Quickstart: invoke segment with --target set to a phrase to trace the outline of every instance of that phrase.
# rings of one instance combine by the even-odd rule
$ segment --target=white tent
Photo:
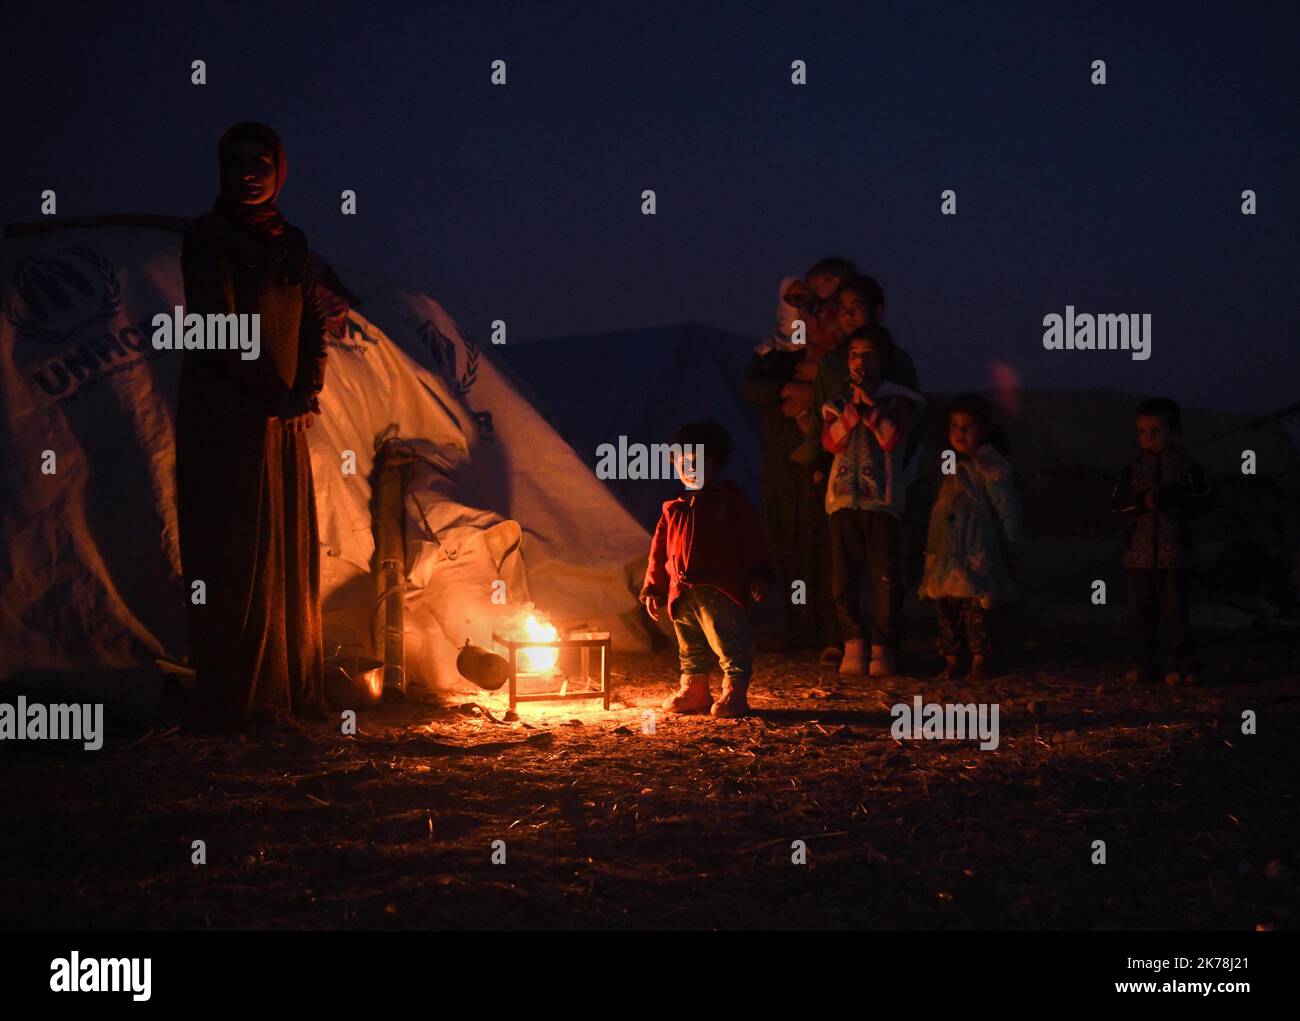
[[[9,236],[0,245],[0,384],[6,429],[0,443],[0,677],[49,672],[95,673],[183,657],[188,650],[177,540],[173,424],[180,353],[152,349],[152,317],[183,303],[177,231],[116,223]],[[370,474],[377,436],[396,434],[422,456],[407,494],[407,668],[415,683],[453,684],[455,647],[467,638],[486,643],[493,612],[489,583],[497,576],[507,580],[512,608],[531,602],[551,619],[612,630],[616,649],[644,645],[630,581],[650,539],[576,455],[433,300],[362,273],[335,266],[334,304],[340,336],[331,337],[321,419],[310,434],[320,527],[327,654],[336,643],[364,638],[373,601]],[[356,474],[344,473],[348,452],[355,454]],[[337,295],[360,298],[354,308]]]

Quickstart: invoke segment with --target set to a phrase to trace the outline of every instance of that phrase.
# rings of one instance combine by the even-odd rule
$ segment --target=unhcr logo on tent
[[[0,703],[0,741],[20,740],[81,740],[85,750],[99,750],[103,743],[103,704],[56,704],[47,706],[40,703],[28,703],[26,696],[21,695],[16,698],[16,704]]]
[[[256,360],[260,354],[260,313],[199,314],[195,313],[184,314],[184,307],[177,305],[172,315],[160,313],[153,317],[154,332],[152,342],[155,350],[239,350],[241,360]]]
[[[17,263],[13,279],[13,292],[20,300],[0,310],[19,335],[51,344],[66,342],[85,329],[106,324],[114,318],[121,304],[121,288],[116,274],[103,255],[84,247],[62,249],[55,258],[24,258]]]
[[[22,258],[15,267],[12,284],[14,300],[0,309],[0,316],[13,325],[17,336],[52,345],[68,345],[66,352],[30,369],[30,377],[44,393],[62,403],[76,399],[106,378],[134,369],[148,349],[147,324],[144,320],[118,327],[113,324],[122,309],[122,290],[117,274],[105,256],[84,246],[62,249],[53,256]]]
[[[599,479],[657,480],[679,478],[688,489],[701,489],[704,484],[704,444],[657,444],[629,443],[626,436],[620,435],[617,444],[605,443],[598,446],[596,451],[597,461],[595,473]]]
[[[478,346],[466,336],[463,341],[466,354],[464,371],[458,374],[457,367],[457,343],[442,332],[432,320],[428,318],[417,329],[417,334],[431,357],[437,370],[450,387],[462,397],[467,396],[477,378],[480,354]]]

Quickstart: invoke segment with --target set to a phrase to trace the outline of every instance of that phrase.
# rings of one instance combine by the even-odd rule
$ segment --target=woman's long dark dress
[[[319,709],[323,700],[323,662],[317,520],[307,433],[287,431],[278,415],[296,395],[312,402],[323,386],[326,350],[323,318],[306,258],[306,238],[288,224],[282,237],[258,238],[214,211],[199,218],[185,237],[182,258],[187,313],[261,313],[260,358],[244,361],[236,351],[186,351],[183,357],[176,428],[180,547],[193,656],[199,690],[199,726],[213,730],[243,727],[258,709],[293,711]],[[194,580],[205,582],[206,603],[193,603]]]
[[[783,645],[787,649],[822,648],[839,642],[830,587],[829,523],[824,508],[824,489],[813,485],[810,466],[791,461],[790,454],[803,443],[803,435],[796,421],[784,414],[781,390],[794,379],[797,366],[804,356],[802,351],[773,350],[753,357],[745,378],[745,395],[759,410],[762,459],[761,496],[765,537],[783,589],[778,595],[785,607],[785,633]],[[791,604],[791,581],[806,582],[806,604]]]

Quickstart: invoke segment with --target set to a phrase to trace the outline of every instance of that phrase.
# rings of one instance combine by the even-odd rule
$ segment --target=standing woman
[[[324,320],[309,267],[305,235],[283,219],[275,205],[287,174],[284,147],[272,129],[249,121],[226,130],[217,146],[222,190],[211,211],[199,217],[184,237],[182,263],[187,314],[260,314],[260,353],[246,361],[239,350],[185,350],[182,365],[176,427],[180,548],[193,655],[199,692],[198,727],[208,731],[244,729],[252,719],[286,712],[317,717],[323,712],[323,663],[317,518],[306,429],[312,425],[324,379],[325,347]],[[202,581],[206,601],[195,602],[196,581]]]
[[[782,586],[785,617],[782,652],[813,648],[822,650],[823,662],[838,662],[838,626],[831,596],[829,527],[824,508],[824,487],[816,488],[808,464],[794,462],[792,455],[802,446],[806,420],[812,412],[811,393],[820,359],[838,338],[810,321],[806,344],[789,341],[793,320],[806,315],[812,295],[804,281],[789,276],[780,283],[776,332],[757,348],[744,380],[744,394],[758,408],[762,457],[762,518],[767,546]],[[802,579],[807,589],[803,603],[791,602],[791,582]],[[844,260],[825,260],[809,272],[810,279],[818,275],[819,267]]]

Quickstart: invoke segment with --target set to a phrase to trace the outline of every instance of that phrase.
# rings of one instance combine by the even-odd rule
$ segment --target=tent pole
[[[405,695],[407,683],[405,664],[403,625],[405,570],[402,469],[396,446],[386,442],[377,453],[378,466],[375,493],[376,573],[376,609],[372,623],[375,648],[382,651],[385,690],[395,689]]]

